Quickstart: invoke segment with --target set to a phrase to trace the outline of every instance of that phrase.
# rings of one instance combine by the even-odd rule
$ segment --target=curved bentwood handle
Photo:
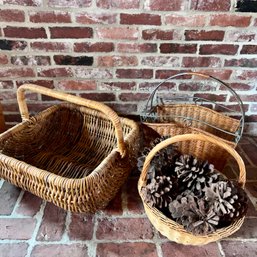
[[[241,137],[243,132],[245,115],[242,101],[234,89],[230,87],[230,86],[219,79],[216,78],[210,75],[194,72],[186,72],[182,73],[179,73],[168,78],[163,81],[157,85],[151,94],[148,99],[145,107],[143,111],[144,115],[143,116],[147,117],[148,113],[151,118],[151,113],[154,108],[153,104],[156,93],[161,86],[165,83],[171,80],[182,76],[189,75],[201,77],[206,79],[210,79],[223,85],[235,98],[239,106],[240,110],[241,117],[240,120],[240,125],[239,129],[236,134],[232,134],[236,137],[236,142],[237,140],[238,142]],[[199,98],[197,98],[196,101],[197,103],[197,100],[201,100],[208,101],[207,99]],[[226,109],[230,110],[231,109],[223,107]]]
[[[23,121],[28,120],[29,118],[29,114],[27,104],[25,98],[25,91],[27,90],[49,96],[57,99],[66,101],[75,104],[91,108],[99,111],[105,114],[112,122],[114,126],[117,140],[118,149],[122,157],[124,157],[126,153],[126,149],[124,141],[122,128],[119,116],[109,107],[102,103],[82,98],[72,95],[50,89],[40,86],[32,84],[24,84],[18,88],[17,93],[17,99],[21,116]]]

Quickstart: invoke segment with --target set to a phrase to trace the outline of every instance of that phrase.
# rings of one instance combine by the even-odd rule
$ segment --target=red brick
[[[11,51],[13,50],[18,51],[27,50],[27,43],[26,41],[14,40],[0,40],[0,49],[2,50],[6,50]]]
[[[20,80],[16,81],[17,87],[21,86],[21,85],[29,83],[30,85],[30,83],[42,86],[44,87],[53,89],[54,88],[54,84],[53,80],[28,80],[24,81],[26,80],[18,81]]]
[[[139,84],[139,89],[142,90],[151,91],[156,88],[156,86],[160,83],[154,83],[144,82]],[[176,84],[171,82],[166,82],[168,83],[163,83],[161,87],[157,90],[159,91],[170,90],[174,90],[176,88]]]
[[[239,47],[238,45],[224,44],[209,44],[207,45],[201,45],[200,48],[199,53],[202,55],[214,55],[218,54],[229,55],[234,55],[236,54]]]
[[[175,75],[179,73],[189,72],[192,70],[156,70],[156,73],[155,78],[160,79],[165,79],[171,76]],[[189,75],[185,75],[187,76],[182,76],[175,79],[189,79],[193,76]]]
[[[238,27],[246,27],[250,25],[251,17],[252,16],[242,16],[231,14],[217,14],[215,15],[211,15],[210,20],[210,25],[213,26],[218,26],[225,27],[229,26]]]
[[[221,80],[229,80],[230,76],[231,78],[232,70],[222,69],[205,69],[203,70],[197,70],[197,72],[204,73],[212,76],[217,78]]]
[[[251,196],[254,196],[252,197],[257,198],[257,186],[256,182],[247,182],[246,185],[246,189],[250,192]]]
[[[51,68],[47,69],[39,69],[38,72],[38,76],[41,77],[72,77],[72,72],[70,68]]]
[[[170,40],[175,39],[175,31],[173,30],[166,30],[152,29],[142,30],[142,38],[145,40]]]
[[[12,81],[0,81],[0,89],[13,89],[14,87],[14,82]]]
[[[212,85],[204,83],[196,82],[188,82],[184,83],[180,83],[178,86],[179,91],[213,91],[217,88],[210,86]]]
[[[91,240],[93,235],[93,228],[94,226],[93,217],[92,215],[78,214],[73,213],[71,217],[71,223],[69,224],[68,235],[70,240]]]
[[[123,218],[109,219],[103,218],[105,219],[100,219],[98,223],[98,227],[96,233],[96,238],[98,239],[111,240],[125,240],[152,239],[154,235],[154,233],[151,225],[147,218]]]
[[[193,97],[197,97],[207,99],[211,101],[224,102],[226,101],[226,95],[222,94],[224,95],[221,94],[217,95],[213,94],[197,93],[193,95],[195,96]]]
[[[83,24],[112,24],[116,23],[117,19],[117,14],[101,13],[94,13],[82,12],[84,13],[80,13],[76,14],[76,22]]]
[[[42,199],[28,192],[25,192],[21,201],[19,204],[19,205],[16,210],[17,213],[25,216],[29,216],[32,217],[36,215],[40,209],[40,207],[42,203]]]
[[[48,5],[48,6],[53,7],[65,7],[63,8],[72,7],[87,7],[91,6],[92,0],[78,0],[80,1],[74,0],[49,0]]]
[[[178,57],[160,56],[146,56],[148,57],[143,57],[141,63],[143,65],[154,67],[166,66],[173,67],[179,67],[180,65],[180,59]]]
[[[236,70],[235,73],[235,77],[236,79],[245,80],[256,80],[257,78],[257,71],[255,70]]]
[[[39,241],[56,241],[61,240],[65,227],[66,211],[58,207],[57,207],[51,203],[47,203],[44,211],[44,215],[36,238]]]
[[[49,56],[12,56],[11,59],[11,63],[17,66],[19,65],[40,66],[47,66],[51,64],[51,61]]]
[[[134,28],[122,27],[105,27],[101,28],[97,28],[96,30],[96,34],[99,39],[110,39],[117,40],[121,39],[132,40],[138,39],[139,34],[138,29]]]
[[[169,257],[171,252],[174,257],[184,257],[193,256],[210,257],[208,256],[215,257],[220,257],[218,246],[216,243],[211,243],[207,245],[201,246],[190,246],[179,244],[177,244],[172,242],[168,242],[163,244],[162,244],[161,248],[162,246],[163,257]]]
[[[113,43],[103,42],[92,43],[88,43],[82,42],[84,43],[75,43],[74,46],[74,51],[77,52],[110,52],[114,51],[114,45]]]
[[[116,73],[117,78],[142,78],[149,79],[153,77],[153,70],[151,69],[118,69],[117,68]]]
[[[140,101],[147,100],[149,96],[149,93],[122,93],[119,95],[119,99],[122,101],[126,101],[124,102],[131,101],[136,101],[136,102]]]
[[[71,18],[69,13],[67,12],[58,11],[46,12],[41,11],[39,12],[34,11],[29,13],[29,17],[31,22],[36,23],[69,23],[71,22]]]
[[[142,44],[136,43],[118,43],[117,46],[117,50],[118,52],[133,53],[142,53],[153,52],[157,52],[157,45],[155,44],[146,43]]]
[[[256,68],[257,66],[257,59],[255,58],[241,58],[239,59],[225,59],[225,61],[224,66],[227,67],[231,67],[229,66],[236,67],[245,67]]]
[[[103,82],[99,84],[99,89],[102,90],[111,90],[109,91],[118,90],[135,90],[136,88],[136,83],[132,82]]]
[[[50,30],[51,38],[88,38],[92,38],[93,36],[93,32],[92,28],[86,27],[51,27]]]
[[[34,70],[30,68],[1,68],[0,71],[0,77],[9,77],[13,79],[13,78],[26,77],[34,77],[35,75]]]
[[[81,66],[92,66],[93,64],[93,57],[89,56],[80,56],[62,55],[54,55],[53,57],[56,65],[67,65],[72,66],[70,65]]]
[[[234,241],[222,241],[221,244],[223,251],[224,252],[226,257],[235,257],[233,256],[242,257],[251,257],[255,254],[257,253],[257,246],[256,244],[252,242]]]
[[[94,81],[84,81],[74,80],[65,80],[63,81],[59,81],[56,86],[57,90],[58,89],[66,91],[65,90],[71,91],[69,90],[83,90],[81,91],[88,90],[96,90],[96,82]]]
[[[214,57],[183,57],[182,64],[183,67],[221,67],[221,62],[220,58]]]
[[[20,123],[22,121],[21,118],[22,117],[18,114],[8,114],[7,116],[6,114],[5,121],[7,123],[11,122]]]
[[[228,11],[230,10],[231,2],[230,0],[215,0],[215,4],[213,1],[214,0],[192,0],[191,4],[191,8],[192,10],[207,11]]]
[[[0,218],[0,239],[24,240],[28,240],[31,238],[35,228],[36,222],[33,218]]]
[[[138,179],[136,178],[134,179],[132,179],[128,180],[128,182],[126,186],[127,194],[127,205],[128,211],[134,214],[142,214],[144,213],[144,209],[142,201],[140,197],[137,189],[137,185]]]
[[[129,24],[154,25],[161,25],[161,19],[160,15],[148,14],[149,13],[131,14],[127,14],[121,13],[120,16],[120,24]]]
[[[112,72],[110,70],[106,69],[102,69],[94,68],[95,69],[76,68],[75,70],[75,74],[77,78],[90,79],[109,79],[113,77]]]
[[[226,39],[227,41],[236,42],[248,42],[255,41],[257,39],[257,35],[256,30],[232,30],[232,29],[226,32]]]
[[[115,101],[115,94],[111,93],[81,93],[80,96],[84,98],[96,101],[104,102]]]
[[[257,54],[257,45],[243,45],[242,50],[241,48],[240,54]]]
[[[30,256],[33,257],[59,256],[64,257],[71,257],[69,256],[78,257],[89,257],[88,252],[87,246],[84,244],[66,244],[68,245],[62,244],[51,244],[47,245],[44,244],[40,245],[35,245]]]
[[[66,52],[70,51],[71,47],[70,48],[70,43],[58,42],[32,42],[30,45],[32,50],[48,52]]]
[[[137,104],[128,104],[112,103],[108,103],[106,104],[119,114],[130,114],[137,111]]]
[[[17,200],[20,194],[20,189],[14,186],[7,182],[6,183],[5,181],[0,190],[0,215],[9,215],[11,214],[13,210]]]
[[[110,9],[112,8],[117,9],[135,9],[139,8],[140,2],[139,0],[97,0],[97,6],[101,8]]]
[[[25,38],[29,38],[33,39],[40,38],[47,38],[46,32],[44,28],[36,28],[18,27],[12,27],[8,26],[3,29],[5,37]]]
[[[0,100],[8,100],[8,101],[16,99],[16,94],[12,91],[3,91],[5,92],[1,92],[0,96]]]
[[[206,16],[204,15],[193,15],[187,16],[189,15],[170,14],[170,15],[165,16],[165,24],[171,25],[191,27],[204,27],[205,25]]]
[[[137,256],[144,257],[157,257],[158,255],[157,253],[155,244],[151,243],[139,242],[135,242],[137,243],[102,243],[98,244],[97,249],[96,257],[103,257],[120,256],[133,257]]]
[[[257,236],[257,219],[255,218],[248,218],[246,219],[245,219],[243,224],[239,230],[237,232],[230,236],[230,238],[236,238],[249,239],[256,238]]]
[[[0,21],[3,22],[23,22],[25,21],[25,17],[24,12],[20,10],[6,9],[4,10],[0,10]]]
[[[216,30],[209,31],[201,30],[186,30],[185,33],[185,39],[188,40],[193,40],[210,41],[222,41],[224,37],[225,32],[224,31]]]
[[[184,10],[186,9],[188,5],[188,1],[180,0],[175,0],[171,1],[167,0],[149,0],[145,2],[145,9],[149,10],[160,11],[177,11]]]
[[[160,52],[163,53],[184,53],[182,54],[189,53],[196,53],[197,49],[197,44],[187,44],[169,43],[162,43],[164,44],[160,44]]]
[[[8,63],[8,59],[7,55],[3,54],[0,53],[0,64],[2,64],[3,65]]]
[[[0,244],[0,251],[3,255],[4,252],[4,257],[25,257],[27,253],[28,244],[26,243],[2,243],[4,244]]]
[[[240,94],[239,97],[240,97],[242,101],[249,102],[253,102],[257,101],[257,94],[243,95]],[[230,101],[233,102],[236,100],[234,96],[231,96]]]
[[[120,56],[117,55],[113,56],[99,56],[97,60],[98,66],[101,67],[109,67],[126,66],[136,66],[138,63],[137,57],[135,56]]]
[[[3,0],[3,3],[6,4],[18,5],[25,6],[42,6],[43,4],[44,3],[40,0]]]
[[[122,204],[122,197],[121,193],[123,192],[119,191],[117,195],[116,195],[114,199],[112,199],[110,203],[108,205],[102,212],[103,212],[105,216],[106,215],[112,216],[113,215],[117,216],[118,215],[122,215],[123,211]]]

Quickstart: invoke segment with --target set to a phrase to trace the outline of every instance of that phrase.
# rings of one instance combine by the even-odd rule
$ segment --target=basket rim
[[[79,183],[83,181],[87,181],[90,183],[96,176],[100,174],[102,170],[102,166],[106,164],[109,160],[114,159],[116,155],[120,157],[120,162],[122,159],[117,146],[99,163],[99,164],[91,173],[86,176],[82,178],[70,178],[61,176],[51,172],[47,170],[41,169],[28,163],[10,156],[3,154],[0,150],[0,160],[4,162],[9,164],[11,163],[15,163],[15,166],[24,166],[26,173],[35,178],[41,179],[43,174],[45,180],[46,178],[48,182],[54,181],[56,178],[62,184]],[[44,115],[46,117],[50,115],[59,109],[64,108],[79,107],[77,108],[91,109],[87,107],[78,105],[71,103],[65,103],[61,102],[61,103],[53,105],[31,117],[27,120],[25,120],[17,124],[0,135],[0,141],[15,133],[21,130],[25,126],[31,122],[39,116]],[[124,124],[131,127],[132,131],[128,132],[130,133],[123,138],[126,145],[129,141],[130,135],[133,131],[138,130],[138,126],[135,121],[123,117],[119,117],[122,125]],[[103,113],[99,112],[100,116],[106,118]],[[129,154],[127,151],[125,156],[128,156]],[[106,117],[107,121],[109,119]]]

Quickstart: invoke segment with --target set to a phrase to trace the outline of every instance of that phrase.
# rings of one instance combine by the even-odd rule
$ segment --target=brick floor
[[[257,138],[245,137],[240,144],[238,149],[246,163],[248,180],[246,188],[250,201],[249,209],[244,223],[240,230],[228,238],[201,247],[180,245],[168,240],[156,231],[146,217],[142,204],[137,192],[137,175],[132,175],[115,198],[106,209],[94,214],[72,214],[61,209],[13,186],[6,182],[0,180],[0,257],[71,257],[153,257],[212,257],[257,257],[257,153]],[[236,166],[231,163],[226,170],[226,175],[232,179],[236,179]]]

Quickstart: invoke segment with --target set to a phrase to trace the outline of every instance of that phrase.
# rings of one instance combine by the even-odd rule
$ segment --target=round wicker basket
[[[154,147],[147,156],[138,183],[138,190],[144,205],[145,211],[149,219],[155,228],[162,234],[172,241],[186,245],[202,245],[219,240],[232,234],[240,228],[244,221],[244,217],[237,220],[229,226],[218,230],[213,233],[204,236],[194,235],[183,228],[183,226],[170,219],[157,209],[145,203],[141,193],[142,187],[146,185],[147,173],[152,159],[158,151],[172,144],[178,144],[179,149],[184,142],[190,142],[192,145],[190,154],[200,159],[202,155],[201,153],[209,150],[211,146],[215,146],[225,150],[235,159],[239,167],[239,173],[238,182],[241,187],[244,188],[246,176],[245,166],[241,157],[233,148],[222,141],[209,136],[198,134],[186,134],[184,135],[178,135],[163,141]]]

